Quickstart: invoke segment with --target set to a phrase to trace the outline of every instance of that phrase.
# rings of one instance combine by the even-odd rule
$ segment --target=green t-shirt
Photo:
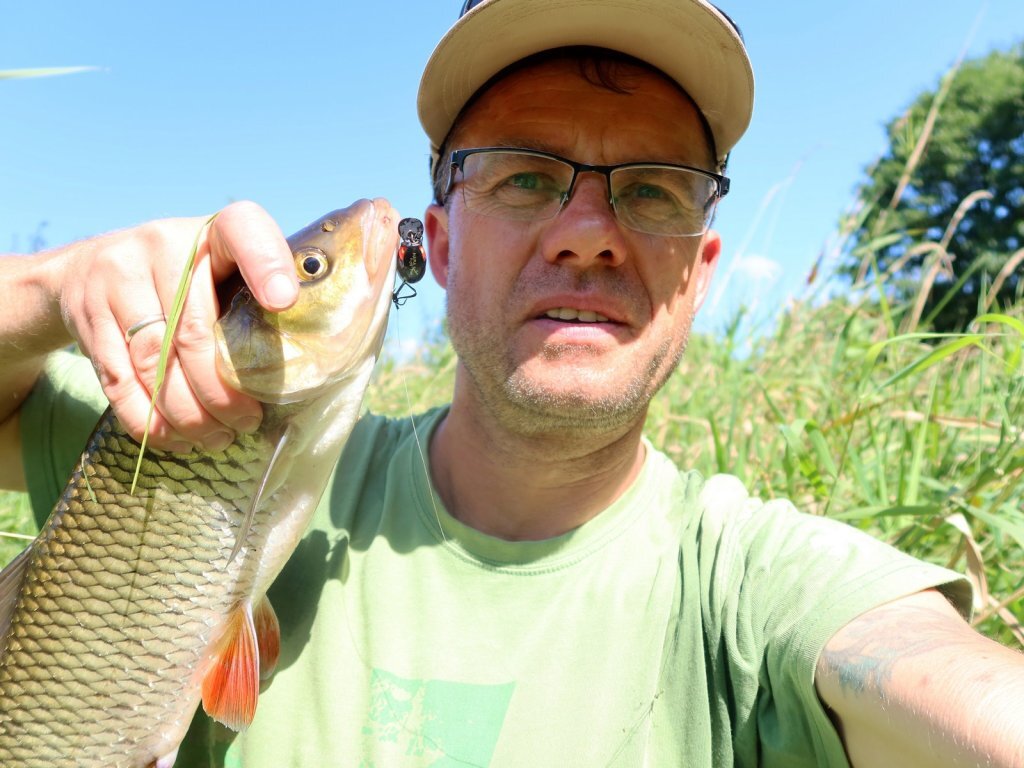
[[[219,766],[251,768],[457,766],[600,768],[624,766],[848,766],[842,746],[814,691],[813,676],[820,649],[838,628],[870,607],[933,586],[941,586],[966,612],[970,587],[956,574],[919,562],[843,524],[798,513],[788,502],[752,500],[736,478],[682,472],[649,445],[641,476],[623,496],[595,519],[563,536],[541,542],[511,542],[489,537],[454,520],[433,494],[409,421],[366,416],[357,425],[309,532],[269,593],[282,624],[283,653],[276,675],[261,696],[255,722],[238,737],[199,715],[179,755],[178,767]],[[23,410],[25,458],[34,504],[48,510],[86,436],[68,434],[69,411],[94,417],[99,405],[88,365],[59,362]],[[445,410],[416,417],[423,445]]]

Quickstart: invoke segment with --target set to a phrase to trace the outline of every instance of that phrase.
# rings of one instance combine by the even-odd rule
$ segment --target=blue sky
[[[246,3],[48,2],[5,2],[0,29],[0,69],[93,64],[99,70],[73,76],[0,82],[0,251],[24,252],[41,238],[49,247],[157,217],[206,214],[235,199],[254,199],[273,213],[286,233],[358,197],[383,195],[405,215],[419,215],[429,201],[426,145],[414,111],[419,74],[432,48],[457,13],[458,0],[395,0],[391,2],[254,2]],[[717,225],[725,240],[724,259],[698,326],[708,331],[724,326],[741,302],[764,317],[800,290],[811,265],[828,244],[864,170],[885,147],[883,124],[906,108],[920,91],[934,87],[968,41],[972,57],[1024,40],[1024,4],[1018,0],[869,0],[811,3],[801,0],[721,0],[721,6],[742,26],[755,70],[757,93],[754,122],[731,160],[732,191],[719,209]],[[400,315],[404,341],[440,323],[444,298],[431,284]]]

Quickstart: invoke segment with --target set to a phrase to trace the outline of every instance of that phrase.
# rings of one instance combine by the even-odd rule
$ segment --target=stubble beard
[[[474,391],[484,409],[506,429],[523,436],[557,433],[563,439],[621,432],[643,421],[650,401],[676,369],[687,345],[688,330],[681,339],[664,339],[646,364],[631,368],[631,374],[614,391],[596,394],[588,388],[584,368],[574,380],[576,386],[551,387],[531,376],[513,359],[511,350],[495,339],[487,339],[484,333],[462,332],[468,327],[449,311],[449,330],[453,347]],[[543,357],[557,360],[573,352],[553,344],[544,350]]]

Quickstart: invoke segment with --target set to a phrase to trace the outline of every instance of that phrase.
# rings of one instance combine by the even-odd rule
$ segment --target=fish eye
[[[297,274],[301,282],[308,282],[320,279],[328,273],[329,263],[326,256],[322,251],[312,248],[298,250],[294,255]]]

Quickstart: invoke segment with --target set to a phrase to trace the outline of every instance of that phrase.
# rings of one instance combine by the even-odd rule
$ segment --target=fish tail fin
[[[223,635],[214,648],[212,662],[204,677],[202,684],[202,699],[204,710],[214,719],[235,731],[242,731],[250,725],[254,717],[259,690],[259,647],[251,603],[246,601],[231,614]]]
[[[280,628],[277,616],[268,598],[265,594],[257,602],[253,612],[255,629],[259,651],[259,657],[260,679],[264,681],[269,679],[274,673],[280,654]]]

